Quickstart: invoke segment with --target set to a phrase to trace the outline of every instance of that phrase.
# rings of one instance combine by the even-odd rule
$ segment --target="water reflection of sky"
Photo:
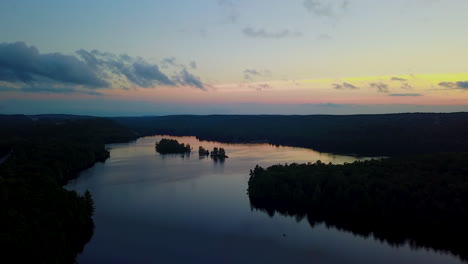
[[[82,192],[88,188],[94,196],[96,207],[95,219],[96,229],[93,237],[78,260],[82,263],[182,263],[190,262],[211,263],[279,263],[283,262],[294,263],[460,263],[456,258],[424,250],[412,250],[407,246],[396,248],[377,241],[356,236],[320,225],[313,228],[304,220],[298,223],[294,218],[275,215],[272,219],[265,213],[251,210],[246,190],[249,172],[256,164],[267,166],[280,163],[311,162],[318,160],[324,162],[341,163],[355,161],[354,157],[325,154],[302,148],[277,147],[266,144],[225,144],[214,142],[199,141],[192,137],[174,137],[180,142],[190,144],[195,151],[189,156],[175,155],[161,155],[155,152],[154,145],[162,136],[140,138],[134,143],[109,145],[112,157],[103,164],[98,164],[81,174],[79,178],[69,184],[69,188]],[[208,149],[223,147],[229,157],[224,163],[207,158],[199,159],[198,149],[200,145]]]

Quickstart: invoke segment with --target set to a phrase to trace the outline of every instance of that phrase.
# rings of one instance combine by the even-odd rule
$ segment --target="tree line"
[[[122,142],[135,139],[135,134],[128,129],[108,119],[66,120],[59,121],[46,119],[34,121],[24,116],[8,117],[0,116],[0,122],[10,122],[0,130],[1,144],[10,154],[7,160],[0,165],[0,247],[2,251],[0,258],[3,262],[32,263],[74,263],[77,255],[92,236],[94,225],[92,218],[95,206],[90,191],[81,195],[73,191],[66,190],[62,186],[77,175],[82,170],[93,166],[95,162],[103,162],[110,156],[105,147],[106,143]]]
[[[277,212],[300,219],[307,217],[312,226],[321,222],[365,236],[371,235],[395,245],[410,241],[413,246],[429,247],[440,250],[444,250],[468,259],[468,254],[465,239],[468,234],[468,157],[468,153],[442,153],[354,162],[342,165],[324,164],[319,161],[313,164],[297,164],[275,165],[265,169],[257,165],[250,173],[248,185],[248,193],[252,206],[273,215]]]
[[[414,113],[412,114],[355,115],[344,116],[322,115],[289,116],[279,115],[240,115],[180,116],[140,117],[128,117],[114,118],[114,120],[142,135],[166,134],[178,136],[195,136],[201,140],[205,140],[235,143],[266,142],[276,145],[285,145],[309,148],[324,152],[365,156],[391,156],[411,154],[438,152],[454,152],[468,150],[468,113]]]

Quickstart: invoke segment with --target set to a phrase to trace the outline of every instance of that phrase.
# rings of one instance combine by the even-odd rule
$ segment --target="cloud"
[[[400,81],[403,82],[408,80],[403,78],[397,77],[393,77],[392,76],[391,81]]]
[[[240,13],[238,8],[238,4],[239,4],[238,0],[218,0],[218,4],[224,9],[227,14],[227,19],[229,23],[237,23],[238,19],[239,19]]]
[[[332,36],[331,36],[328,34],[321,34],[316,38],[319,40],[324,40],[324,41],[333,39]]]
[[[445,88],[454,89],[468,89],[468,81],[459,81],[457,82],[440,82],[438,85]]]
[[[338,84],[336,83],[332,84],[333,88],[338,90],[349,89],[353,90],[355,89],[359,89],[359,87],[357,87],[349,83],[345,82],[341,83],[343,84]]]
[[[99,88],[108,87],[109,83],[96,74],[92,67],[88,65],[83,61],[77,59],[75,56],[65,55],[58,53],[40,54],[38,50],[33,46],[28,46],[23,42],[17,42],[15,43],[0,43],[0,81],[4,81],[14,83],[38,84],[43,83],[57,82],[67,84],[81,85],[93,88]]]
[[[371,82],[370,87],[375,88],[376,88],[378,92],[385,93],[389,93],[389,89],[387,84],[381,83],[372,83]]]
[[[255,86],[248,86],[255,89],[256,91],[260,92],[265,90],[269,90],[273,88],[268,84],[259,84]]]
[[[303,2],[303,6],[305,7],[307,11],[316,15],[316,16],[323,17],[335,17],[340,14],[347,10],[349,6],[349,1],[335,0],[304,0]]]
[[[101,94],[94,90],[101,89],[120,89],[124,87],[154,87],[158,85],[174,86],[181,85],[187,85],[203,89],[203,85],[199,78],[191,74],[184,65],[176,63],[175,58],[167,58],[163,60],[162,65],[168,68],[172,67],[183,68],[180,72],[171,78],[161,71],[158,65],[150,63],[139,57],[132,57],[125,54],[119,55],[95,50],[87,51],[83,49],[76,51],[75,55],[66,55],[59,53],[50,53],[42,54],[33,46],[28,46],[22,42],[14,43],[0,43],[0,81],[10,86],[19,87],[16,91],[29,92],[70,93]],[[0,89],[1,92],[7,89]]]
[[[75,93],[91,95],[95,96],[99,96],[103,95],[102,93],[92,90],[79,90],[73,87],[56,87],[58,88],[50,87],[24,87],[20,89],[21,92],[30,93],[51,93],[68,94]]]
[[[388,94],[388,96],[397,97],[414,97],[423,96],[422,94],[412,93],[406,93],[408,94],[404,93],[406,94]]]
[[[176,63],[176,58],[174,57],[170,57],[168,58],[164,58],[161,62],[161,67],[166,69],[172,67],[176,67],[180,66]]]
[[[457,82],[457,87],[461,88],[462,89],[468,89],[468,81],[459,81],[461,82]]]
[[[413,87],[407,83],[403,83],[401,86],[401,89],[409,90],[413,89]]]
[[[247,69],[243,71],[244,76],[244,80],[249,81],[251,81],[257,77],[271,76],[271,72],[268,70],[261,70],[251,69]]]
[[[197,63],[195,61],[191,61],[189,65],[192,69],[197,69],[198,67]]]
[[[132,63],[133,68],[132,79],[134,83],[142,87],[149,87],[154,85],[154,82],[157,82],[161,84],[172,86],[177,84],[168,78],[165,74],[160,71],[157,65],[147,63],[142,61]]]
[[[61,86],[59,87],[45,86],[47,87],[39,86],[28,86],[17,88],[2,86],[0,88],[0,92],[11,92],[34,93],[40,93],[67,94],[74,94],[72,93],[80,94],[84,94],[96,96],[100,96],[103,94],[94,90],[82,90],[72,87]]]
[[[180,73],[179,76],[175,77],[178,81],[180,83],[184,85],[193,86],[203,90],[205,90],[205,88],[203,84],[199,78],[190,73],[184,68]]]
[[[445,88],[456,88],[456,83],[452,82],[441,82],[437,85],[444,87]]]
[[[95,69],[95,71],[100,73],[100,75],[110,82],[117,83],[118,87],[122,86],[126,87],[135,85],[144,88],[149,87],[153,87],[157,85],[163,85],[174,86],[178,83],[171,79],[159,69],[158,65],[149,63],[143,59],[138,57],[136,59],[125,54],[121,55],[116,55],[111,53],[94,50],[92,51],[80,50],[75,52],[89,65]]]
[[[248,37],[254,38],[275,39],[281,39],[291,37],[301,37],[303,33],[295,31],[291,31],[287,29],[275,32],[270,32],[264,29],[256,29],[251,27],[247,27],[243,29],[243,34]]]
[[[254,78],[252,77],[261,76],[261,73],[258,71],[254,69],[248,69],[244,70],[244,79],[247,80],[251,80]]]

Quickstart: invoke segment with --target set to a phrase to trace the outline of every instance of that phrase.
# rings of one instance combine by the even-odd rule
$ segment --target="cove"
[[[318,160],[337,164],[356,161],[357,157],[321,153],[308,149],[260,144],[226,144],[217,142],[199,141],[193,137],[154,136],[141,138],[134,142],[108,145],[111,157],[104,163],[99,163],[84,172],[76,179],[70,182],[66,187],[81,193],[90,189],[94,199],[96,208],[94,217],[95,229],[93,237],[77,260],[82,263],[285,263],[463,263],[460,259],[452,255],[422,248],[412,248],[409,244],[394,246],[371,237],[367,238],[320,224],[311,227],[307,220],[276,214],[272,216],[251,206],[246,192],[250,169],[258,165],[265,167],[276,164],[314,162]],[[177,139],[181,143],[190,144],[194,150],[191,155],[161,155],[154,150],[154,143],[163,138]],[[198,157],[198,145],[206,148],[223,147],[229,157],[223,162]]]

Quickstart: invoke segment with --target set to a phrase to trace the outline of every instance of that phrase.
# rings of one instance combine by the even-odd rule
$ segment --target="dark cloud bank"
[[[439,86],[446,88],[453,89],[468,89],[468,81],[461,81],[457,82],[441,82],[440,81]]]
[[[149,63],[143,59],[138,57],[134,58],[127,55],[118,55],[106,52],[79,50],[73,55],[66,55],[59,53],[41,53],[33,46],[29,46],[22,42],[14,43],[0,43],[0,82],[4,83],[0,91],[10,91],[15,90],[25,92],[32,92],[69,93],[76,92],[99,95],[98,89],[133,86],[146,87],[153,87],[159,85],[175,86],[180,84],[204,89],[204,85],[199,78],[190,73],[184,65],[179,65],[174,76],[170,77],[161,71],[158,65]],[[175,62],[169,60],[162,62],[169,69]],[[192,62],[191,66],[192,70],[196,64]]]

